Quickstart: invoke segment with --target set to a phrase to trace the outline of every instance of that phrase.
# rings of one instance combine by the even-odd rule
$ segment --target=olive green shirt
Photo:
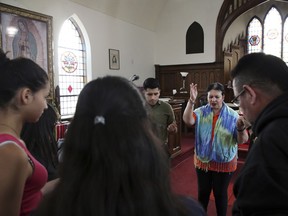
[[[163,144],[166,144],[168,141],[168,133],[167,129],[168,125],[169,125],[175,121],[175,116],[172,107],[169,103],[160,100],[153,106],[151,106],[150,115],[152,122],[155,127],[156,131],[156,133],[158,136],[163,142]]]

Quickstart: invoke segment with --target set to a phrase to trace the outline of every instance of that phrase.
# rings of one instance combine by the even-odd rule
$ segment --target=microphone
[[[132,82],[135,81],[139,79],[139,76],[135,74],[133,75],[128,79]]]

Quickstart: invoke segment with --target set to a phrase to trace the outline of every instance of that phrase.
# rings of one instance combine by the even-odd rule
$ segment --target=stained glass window
[[[281,45],[282,31],[282,20],[280,15],[278,11],[275,7],[272,7],[268,13],[264,21],[264,40],[263,49],[264,53],[269,54],[271,54],[281,58],[281,49],[282,43]]]
[[[262,50],[262,26],[260,20],[257,18],[253,18],[249,24],[248,27],[248,52],[250,53],[257,52],[261,52]]]
[[[86,76],[86,65],[85,46],[83,37],[80,30],[75,21],[71,17],[64,22],[60,32],[58,51],[59,57],[59,63],[58,61],[59,69],[59,78],[60,100],[60,112],[62,118],[69,118],[73,116],[75,111],[78,96],[84,85],[87,81]]]
[[[287,17],[284,23],[283,39],[283,59],[286,63],[287,65],[288,63],[288,19]]]
[[[263,25],[259,18],[254,18],[248,23],[247,32],[247,47],[248,53],[256,52],[260,52],[262,51],[267,54],[271,54],[281,58],[288,64],[288,23],[287,19],[283,22],[279,11],[275,7],[271,7],[263,21]],[[287,14],[283,14],[283,17],[287,17]],[[263,38],[261,36],[263,32]]]

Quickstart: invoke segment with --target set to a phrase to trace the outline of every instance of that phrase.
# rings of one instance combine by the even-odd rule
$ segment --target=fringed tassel
[[[194,155],[194,164],[196,168],[203,170],[207,172],[208,170],[212,171],[221,172],[234,172],[237,168],[237,158],[235,155],[235,158],[231,161],[227,163],[220,163],[212,161],[208,162],[209,163],[205,162],[205,163],[199,160],[195,154]]]

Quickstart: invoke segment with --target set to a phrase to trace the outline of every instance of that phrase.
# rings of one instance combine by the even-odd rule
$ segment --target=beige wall
[[[157,21],[155,31],[148,30],[82,6],[69,0],[51,0],[47,1],[41,0],[2,0],[1,2],[23,8],[53,16],[54,65],[55,80],[55,84],[57,84],[58,53],[57,48],[60,29],[64,21],[71,16],[76,17],[84,33],[88,47],[88,66],[90,79],[109,74],[123,76],[128,78],[134,74],[138,74],[141,78],[134,83],[140,86],[146,77],[154,76],[154,64],[181,64],[215,62],[215,29],[218,12],[222,4],[223,0],[168,0],[161,12]],[[203,27],[204,33],[204,53],[186,55],[185,42],[186,31],[194,21],[198,22]],[[120,70],[109,70],[108,53],[109,48],[120,50]]]

